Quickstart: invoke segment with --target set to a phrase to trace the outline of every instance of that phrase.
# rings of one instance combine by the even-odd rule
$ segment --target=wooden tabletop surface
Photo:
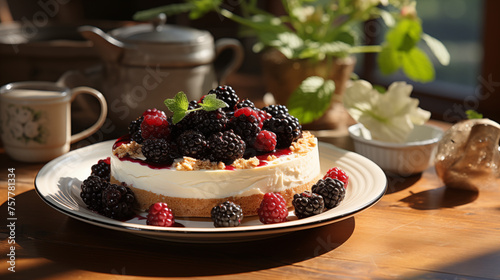
[[[466,192],[446,188],[436,175],[434,168],[430,167],[421,174],[408,177],[388,177],[388,190],[381,200],[372,207],[347,219],[326,226],[299,231],[263,240],[221,244],[185,244],[151,239],[132,234],[99,227],[71,218],[53,209],[40,198],[34,188],[34,178],[44,164],[29,164],[12,161],[0,147],[0,279],[151,279],[159,277],[205,279],[436,279],[500,279],[500,187],[497,191]],[[352,150],[352,142],[345,133],[331,133],[319,138],[348,150]],[[15,205],[8,205],[8,197],[15,197]],[[9,219],[9,210],[14,210],[15,221]],[[8,181],[15,176],[15,190]],[[445,128],[450,125],[437,123]]]

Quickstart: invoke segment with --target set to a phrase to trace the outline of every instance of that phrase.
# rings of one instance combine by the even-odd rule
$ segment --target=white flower
[[[24,108],[20,108],[17,112],[17,114],[15,117],[17,121],[21,123],[25,123],[33,119],[33,115],[31,111]]]
[[[9,123],[9,128],[8,128],[11,133],[11,134],[15,140],[16,139],[22,137],[24,129],[22,124],[16,121],[12,121],[14,122]]]
[[[419,103],[417,99],[409,97],[413,87],[405,82],[395,82],[389,86],[386,92],[382,94],[375,90],[369,82],[362,80],[358,80],[348,87],[344,96],[344,105],[352,117],[370,131],[372,138],[377,140],[389,142],[404,142],[408,135],[413,129],[415,125],[423,125],[430,117],[430,112],[424,110],[418,107]]]
[[[29,121],[24,126],[24,135],[29,138],[33,138],[39,135],[39,124],[35,122]]]

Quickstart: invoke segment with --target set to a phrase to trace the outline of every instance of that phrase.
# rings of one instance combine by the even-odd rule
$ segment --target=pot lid
[[[158,18],[149,23],[135,25],[123,27],[110,31],[109,35],[122,42],[130,49],[125,54],[123,63],[137,65],[150,64],[150,62],[159,63],[168,66],[182,66],[211,63],[215,55],[214,50],[214,41],[213,37],[209,32],[188,27],[165,24],[166,20],[166,16],[162,13]]]
[[[166,24],[166,18],[165,14],[161,14],[149,24],[142,24],[119,28],[114,30],[110,34],[114,37],[125,42],[144,43],[157,43],[180,44],[184,44],[201,43],[205,41],[212,41],[213,39],[209,32],[187,27]]]

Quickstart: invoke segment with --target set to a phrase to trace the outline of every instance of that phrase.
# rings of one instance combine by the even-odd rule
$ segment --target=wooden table
[[[35,192],[33,181],[42,164],[28,164],[12,161],[0,148],[0,219],[2,224],[0,232],[0,279],[123,279],[149,279],[160,277],[208,279],[471,279],[500,279],[500,191],[474,193],[447,189],[437,177],[432,166],[420,175],[401,178],[389,176],[387,194],[371,208],[345,220],[323,227],[295,232],[279,237],[264,240],[230,244],[185,244],[160,241],[98,227],[67,217],[45,204]],[[8,228],[8,194],[10,168],[14,168],[15,180],[15,228]],[[320,139],[348,149],[353,145],[345,134],[333,134]],[[12,246],[11,241],[15,240],[15,272],[9,271]]]

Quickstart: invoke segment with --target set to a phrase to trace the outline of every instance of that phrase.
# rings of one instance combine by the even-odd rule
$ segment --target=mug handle
[[[217,70],[218,74],[218,82],[220,85],[225,83],[225,81],[228,75],[236,71],[241,65],[243,61],[244,57],[244,52],[243,48],[241,44],[238,40],[234,39],[226,38],[221,38],[215,42],[215,47],[216,59],[224,50],[228,49],[232,50],[233,54],[232,58],[229,62],[222,66],[220,70]]]
[[[105,121],[107,114],[108,109],[106,101],[104,96],[98,91],[92,88],[83,86],[81,87],[77,87],[71,90],[71,103],[75,99],[77,95],[82,94],[89,94],[97,98],[100,104],[101,110],[100,115],[97,121],[90,127],[78,133],[71,136],[70,143],[74,143],[88,137],[94,133],[101,128]]]

